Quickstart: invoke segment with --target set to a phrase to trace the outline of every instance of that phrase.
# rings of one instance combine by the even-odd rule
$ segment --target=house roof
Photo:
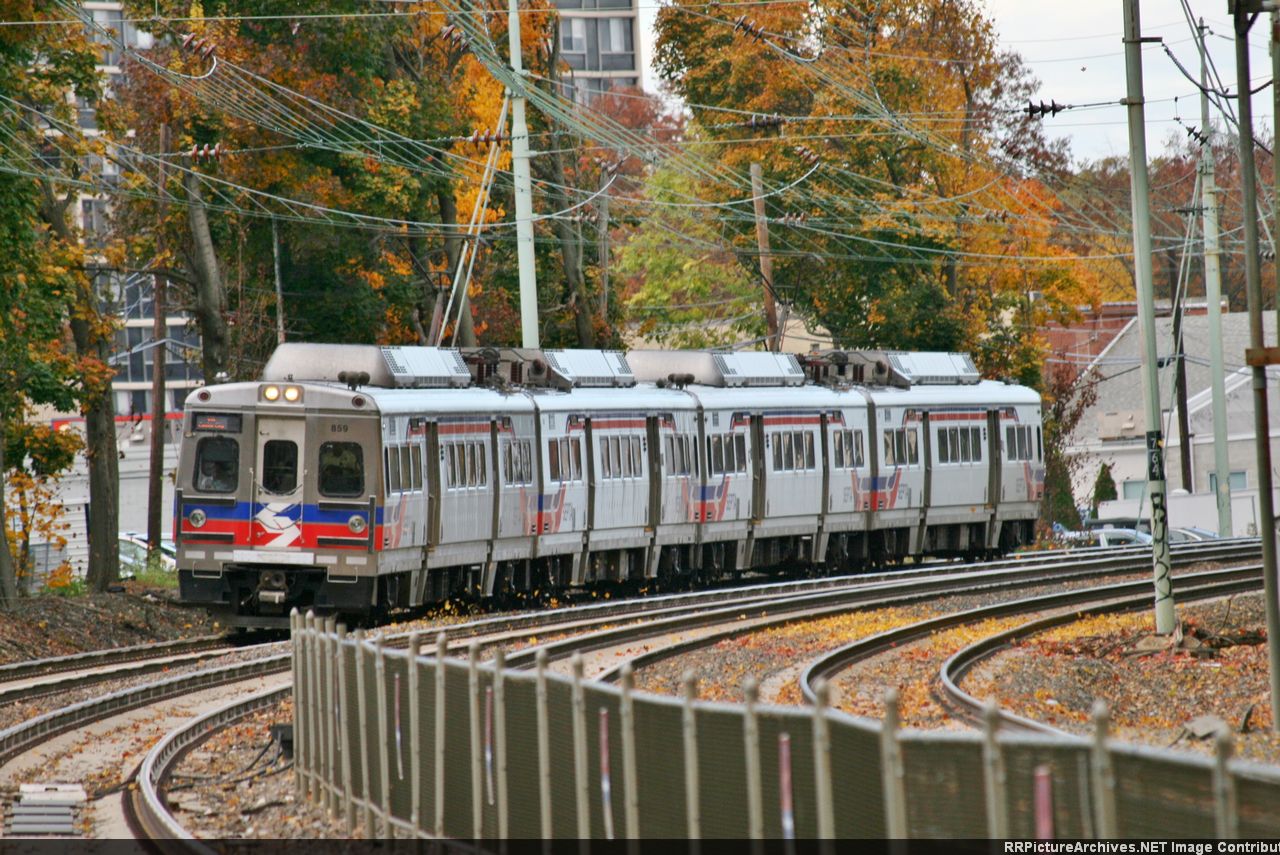
[[[1086,411],[1073,438],[1073,444],[1092,444],[1109,435],[1114,438],[1118,420],[1122,425],[1130,414],[1135,428],[1123,432],[1127,438],[1141,439],[1145,434],[1141,339],[1136,318],[1113,341],[1109,347],[1093,360],[1092,367],[1102,379],[1097,385],[1097,402]],[[1252,427],[1252,407],[1248,370],[1244,362],[1244,352],[1250,341],[1248,312],[1222,314],[1222,333],[1226,392],[1228,396],[1229,432]],[[1186,368],[1188,407],[1194,433],[1212,432],[1208,315],[1184,316],[1182,327]],[[1170,358],[1174,353],[1173,318],[1155,319],[1157,355],[1165,364],[1158,372],[1162,413],[1170,411],[1174,405],[1175,362]],[[1265,341],[1275,341],[1276,312],[1268,311],[1263,314]],[[1274,414],[1280,401],[1280,388],[1271,385],[1270,405]],[[1166,439],[1176,442],[1176,430],[1166,421]],[[1280,377],[1280,370],[1273,368],[1268,370],[1273,378]]]

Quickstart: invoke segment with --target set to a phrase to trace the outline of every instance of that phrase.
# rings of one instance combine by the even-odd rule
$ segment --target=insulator
[[[199,148],[198,144],[192,146],[192,148],[189,153],[188,153],[193,162],[197,160],[199,156]]]
[[[295,36],[298,34],[301,25],[301,21],[293,21],[290,26],[291,34]]]
[[[216,50],[216,44],[210,42],[200,51],[202,58],[208,59]]]
[[[196,37],[196,33],[187,33],[181,37],[181,48],[184,50],[188,49],[192,42]]]

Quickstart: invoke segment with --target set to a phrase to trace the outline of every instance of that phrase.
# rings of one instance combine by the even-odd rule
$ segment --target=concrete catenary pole
[[[1208,318],[1214,441],[1214,463],[1219,535],[1229,537],[1233,534],[1230,487],[1230,471],[1227,445],[1226,402],[1223,357],[1221,303],[1221,276],[1217,197],[1214,156],[1212,145],[1213,135],[1209,109],[1207,62],[1205,38],[1207,28],[1201,18],[1199,25],[1199,47],[1201,63],[1201,122],[1203,138],[1200,162],[1202,222],[1204,241],[1204,268]]]
[[[526,119],[526,99],[521,92],[512,92],[511,108],[512,112],[512,166],[514,191],[522,339],[523,348],[539,348],[539,334],[530,159],[528,126]],[[525,78],[526,74],[522,67],[519,11],[517,0],[508,0],[510,61],[512,70],[518,78]]]
[[[162,535],[162,523],[164,450],[167,422],[166,362],[167,332],[166,301],[167,282],[165,276],[158,272],[153,275],[153,330],[149,476],[148,481],[147,542],[148,562],[158,560]],[[162,193],[158,211],[159,227],[157,231],[157,261],[162,266],[167,266],[162,256],[164,220],[167,210],[163,195],[167,174],[166,168],[170,134],[168,124],[162,123],[160,129],[160,146],[162,154],[159,180]]]
[[[1264,339],[1256,186],[1250,79],[1248,33],[1263,4],[1258,0],[1234,2],[1229,1],[1229,11],[1233,14],[1236,43],[1239,129],[1245,264],[1251,347],[1246,351],[1246,361],[1251,368],[1255,416],[1255,439],[1258,485],[1259,515],[1259,533],[1261,537],[1270,680],[1270,702],[1274,729],[1280,726],[1280,603],[1277,599],[1276,554],[1266,367],[1270,360]],[[1280,362],[1280,356],[1271,350],[1270,356]]]
[[[1151,511],[1156,630],[1160,634],[1171,634],[1175,628],[1175,612],[1171,584],[1171,569],[1169,557],[1165,473],[1155,332],[1151,237],[1149,210],[1149,188],[1145,139],[1145,121],[1138,0],[1124,0],[1124,36],[1127,90],[1126,99],[1130,145],[1130,163],[1134,242],[1134,264],[1139,314],[1138,318],[1143,350],[1143,383],[1146,423],[1148,493]]]

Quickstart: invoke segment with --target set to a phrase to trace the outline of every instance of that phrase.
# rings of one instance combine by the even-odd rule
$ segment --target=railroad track
[[[826,606],[845,610],[896,585],[916,586],[912,597],[928,597],[957,584],[956,575],[982,575],[985,584],[1011,585],[1032,579],[1066,562],[1074,575],[1116,573],[1145,560],[1144,550],[1078,550],[1045,556],[1027,557],[992,563],[976,574],[972,567],[948,564],[880,574],[754,585],[744,588],[646,598],[638,601],[617,601],[529,615],[485,618],[443,628],[450,643],[468,639],[499,645],[528,632],[553,630],[580,633],[579,645],[598,644],[609,631],[590,628],[620,617],[645,618],[645,626],[663,621],[705,621],[708,612],[723,620],[727,612],[750,608],[765,616],[784,604],[795,614],[813,610],[816,596],[843,600]],[[130,710],[213,686],[230,686],[282,672],[290,667],[290,654],[278,654],[218,668],[208,668],[116,692],[54,711],[0,732],[0,763],[6,763],[54,735]],[[181,754],[209,734],[210,728],[224,725],[284,696],[289,687],[277,686],[264,695],[235,701],[162,739],[138,774],[138,799],[129,807],[148,834],[162,834],[172,821],[160,798],[165,777]],[[1174,560],[1181,564],[1223,560],[1256,554],[1259,544],[1254,540],[1215,543],[1177,550]],[[24,675],[56,673],[59,665],[53,661],[26,664]],[[121,651],[98,660],[103,666],[123,663],[129,654]],[[387,636],[388,644],[407,644],[408,632]],[[573,644],[562,644],[557,653],[568,657]],[[68,665],[64,670],[83,666],[88,657],[61,657],[79,660],[80,666]],[[515,653],[536,658],[536,650]],[[189,643],[214,643],[211,638]],[[175,644],[165,650],[172,656]]]

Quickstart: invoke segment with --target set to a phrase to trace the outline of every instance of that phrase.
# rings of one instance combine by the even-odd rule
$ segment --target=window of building
[[[1122,498],[1127,499],[1141,499],[1145,494],[1147,483],[1145,480],[1134,480],[1125,480],[1122,485]]]
[[[628,18],[603,18],[599,22],[600,53],[633,53],[632,19]]]
[[[1231,491],[1240,491],[1248,489],[1247,484],[1247,473],[1243,470],[1231,470],[1229,476],[1229,487]],[[1212,494],[1217,492],[1217,479],[1216,472],[1209,472],[1209,490]]]
[[[582,18],[562,18],[560,24],[561,53],[586,53],[586,21]]]

